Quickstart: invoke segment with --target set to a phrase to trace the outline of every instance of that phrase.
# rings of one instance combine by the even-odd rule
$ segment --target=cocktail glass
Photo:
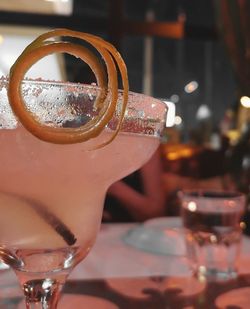
[[[94,243],[101,221],[104,197],[107,189],[112,183],[139,168],[149,159],[159,145],[161,133],[165,125],[167,108],[163,102],[141,94],[129,93],[129,100],[126,113],[121,130],[116,138],[110,144],[99,148],[95,146],[108,140],[117,124],[120,108],[119,104],[112,119],[99,136],[86,142],[68,145],[59,145],[42,141],[31,134],[19,123],[13,114],[8,101],[7,94],[8,80],[1,77],[0,82],[0,173],[1,177],[0,190],[0,255],[3,261],[14,270],[21,284],[26,300],[26,308],[56,308],[61,288],[72,269],[87,255]],[[100,90],[97,86],[68,83],[27,80],[22,82],[22,93],[28,109],[45,125],[57,127],[77,127],[95,117],[94,101]],[[122,92],[120,92],[118,102],[120,102]]]

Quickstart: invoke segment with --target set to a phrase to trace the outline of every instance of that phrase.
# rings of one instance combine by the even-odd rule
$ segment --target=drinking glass
[[[212,281],[234,279],[237,275],[236,263],[240,250],[240,246],[242,231],[240,224],[245,206],[245,197],[242,193],[222,191],[185,191],[181,193],[182,205],[181,213],[185,230],[185,235],[188,255],[193,264],[195,274],[201,279],[206,279]]]
[[[167,109],[163,102],[147,96],[130,92],[128,104],[122,127],[117,137],[105,147],[95,147],[108,140],[117,124],[121,106],[122,94],[120,90],[116,113],[100,135],[86,142],[67,145],[61,145],[45,142],[32,135],[20,124],[13,114],[8,101],[7,95],[8,79],[0,78],[0,159],[1,163],[0,170],[1,177],[0,190],[0,258],[15,271],[25,296],[27,308],[56,308],[60,292],[65,281],[72,269],[87,255],[94,243],[101,221],[104,198],[108,187],[114,182],[141,167],[150,157],[159,146],[161,133],[164,129]],[[24,80],[22,84],[22,93],[27,108],[43,124],[54,127],[78,127],[94,118],[96,114],[94,102],[100,91],[98,86],[36,80]]]

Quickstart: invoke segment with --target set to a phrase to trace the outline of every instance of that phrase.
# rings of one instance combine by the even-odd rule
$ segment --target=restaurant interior
[[[238,191],[246,195],[245,211],[242,220],[244,234],[250,235],[250,45],[250,2],[246,0],[189,0],[105,0],[0,0],[0,75],[8,75],[10,67],[28,43],[44,32],[54,28],[67,28],[100,36],[113,44],[120,52],[127,66],[129,78],[129,87],[131,91],[151,96],[164,101],[168,108],[166,126],[162,134],[159,149],[162,173],[161,177],[164,194],[164,212],[153,212],[140,217],[137,210],[128,217],[121,212],[118,220],[114,219],[108,208],[104,211],[103,222],[108,223],[145,221],[154,217],[179,217],[181,205],[179,191],[184,190]],[[142,294],[139,280],[134,291],[126,289],[124,281],[109,281],[105,290],[100,282],[94,287],[94,280],[98,278],[98,270],[93,276],[87,269],[107,258],[101,249],[102,244],[100,240],[95,259],[87,260],[84,274],[91,283],[82,281],[80,288],[76,287],[77,273],[70,285],[66,286],[66,292],[72,295],[83,289],[89,295],[100,295],[109,301],[114,300],[121,307],[103,306],[93,308],[146,308],[150,309],[177,308],[250,308],[233,303],[217,306],[209,304],[213,296],[207,294],[203,306],[199,307],[203,300],[197,301],[196,296],[188,294],[189,283],[183,289],[183,296],[176,301],[178,291],[174,291],[174,284],[178,287],[179,281],[173,281],[170,289],[164,294],[167,298],[163,305],[159,290],[163,287],[157,266],[146,256],[141,257],[149,268],[157,267],[156,275],[148,294]],[[52,80],[62,80],[89,84],[95,82],[93,74],[85,63],[67,54],[53,54],[36,63],[28,73],[28,77]],[[135,265],[129,269],[128,265],[124,267],[126,274],[134,271],[139,277],[146,275]],[[125,262],[125,256],[121,257],[124,249],[119,247],[121,262]],[[248,287],[245,279],[237,285]],[[199,286],[194,293],[199,294],[203,286]],[[80,303],[73,308],[84,308]],[[15,308],[8,303],[4,308]],[[156,251],[164,256],[158,246]],[[176,260],[177,269],[180,261]],[[150,301],[147,295],[152,296]]]

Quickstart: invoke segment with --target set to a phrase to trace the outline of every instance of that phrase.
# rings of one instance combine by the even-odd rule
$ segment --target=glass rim
[[[245,194],[241,192],[236,190],[210,189],[185,189],[179,191],[179,197],[183,199],[186,197],[187,198],[206,199],[246,199]]]
[[[41,85],[51,86],[52,85],[59,86],[67,88],[68,87],[84,88],[88,89],[99,90],[101,89],[97,84],[93,83],[90,84],[78,82],[65,81],[55,80],[47,80],[40,78],[34,79],[36,78],[25,78],[22,80],[22,84]],[[142,93],[137,92],[130,90],[129,91],[129,96],[138,96],[146,99],[147,98],[153,100],[158,103],[165,106],[167,109],[167,105],[164,101],[165,99],[152,96]],[[7,76],[2,75],[1,77],[0,75],[0,83],[3,82],[8,83],[8,79],[9,80]],[[121,95],[124,91],[122,89],[118,89],[118,93]],[[2,85],[0,88],[1,89]]]
[[[125,113],[120,132],[127,133],[132,133],[160,138],[162,134],[163,130],[166,126],[167,113],[168,109],[167,105],[162,100],[140,93],[129,91],[127,108]],[[32,88],[41,87],[42,91],[47,92],[47,98],[54,91],[63,91],[63,96],[58,101],[64,102],[64,97],[70,96],[70,100],[73,102],[77,102],[81,96],[85,96],[86,95],[95,97],[96,95],[101,89],[97,84],[87,84],[71,82],[48,80],[27,78],[29,79],[22,79],[21,86],[28,88],[25,92],[27,96],[24,100],[32,113],[32,105],[28,103],[29,101],[29,96],[35,96],[32,92]],[[118,89],[117,107],[112,119],[106,124],[107,129],[115,130],[119,118],[120,110],[123,98],[123,90]],[[7,95],[3,89],[7,89],[8,85],[8,77],[2,76],[0,79],[0,113],[4,100],[10,107],[8,100]],[[78,112],[80,113],[75,113],[76,125],[80,127],[82,121],[86,120],[80,118],[86,114]],[[91,119],[96,117],[95,110],[88,110],[88,118]],[[35,115],[42,124],[44,121],[39,118],[42,113],[34,112]],[[48,106],[53,105],[52,99],[48,98]],[[14,116],[14,120],[18,121],[12,112],[9,108],[8,113]],[[56,122],[53,123],[54,120],[49,119],[51,124],[58,126]],[[111,89],[107,89],[108,94],[112,95]],[[92,106],[95,99],[90,99]],[[48,116],[46,110],[45,111],[44,115]],[[57,113],[53,111],[53,115],[57,115]],[[39,97],[38,101],[44,99]],[[48,108],[48,113],[52,114]],[[39,91],[35,91],[35,93],[39,93]],[[70,120],[68,125],[71,125]],[[78,117],[80,125],[78,124]],[[60,97],[61,93],[57,96]],[[74,124],[74,118],[72,122]],[[1,120],[7,122],[3,119]]]

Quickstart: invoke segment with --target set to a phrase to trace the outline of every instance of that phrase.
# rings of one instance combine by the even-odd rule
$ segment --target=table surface
[[[170,309],[213,308],[241,309],[250,308],[250,238],[243,236],[241,257],[238,264],[239,276],[233,281],[215,283],[201,282],[192,276],[192,272],[182,245],[181,233],[178,240],[172,244],[168,254],[161,254],[139,249],[126,243],[123,238],[130,231],[139,226],[134,224],[103,224],[94,247],[88,256],[73,271],[64,289],[63,297],[58,309],[76,308],[117,309]],[[22,304],[20,308],[21,293],[13,283],[16,278],[8,271],[1,277],[0,288],[0,309],[24,308]],[[166,218],[167,224],[177,223],[179,219],[172,218]],[[7,300],[7,296],[12,297],[12,302]],[[171,238],[172,234],[166,234],[166,238]],[[6,280],[9,282],[6,287]]]
[[[127,244],[124,240],[124,236],[130,231],[141,225],[137,224],[104,224],[102,225],[94,247],[84,261],[78,265],[72,273],[70,279],[74,280],[81,279],[94,279],[117,278],[127,277],[131,278],[135,277],[160,276],[177,276],[190,275],[190,270],[187,264],[184,239],[179,230],[182,228],[180,218],[176,217],[169,217],[167,218],[160,218],[161,225],[166,226],[170,229],[177,227],[178,235],[164,244],[170,246],[168,254],[159,254],[139,249]],[[241,255],[238,266],[240,274],[250,273],[250,237],[243,235],[241,251]],[[168,240],[173,236],[170,231],[164,233],[164,239]],[[152,219],[152,223],[157,221]]]
[[[84,261],[78,265],[72,273],[69,279],[93,279],[121,277],[127,277],[131,278],[136,277],[171,275],[176,267],[171,267],[169,266],[177,261],[177,257],[173,259],[172,255],[165,255],[153,254],[136,248],[125,243],[124,236],[137,225],[135,224],[103,224],[97,238],[96,243],[91,251]],[[169,219],[169,221],[175,221],[175,219]]]

